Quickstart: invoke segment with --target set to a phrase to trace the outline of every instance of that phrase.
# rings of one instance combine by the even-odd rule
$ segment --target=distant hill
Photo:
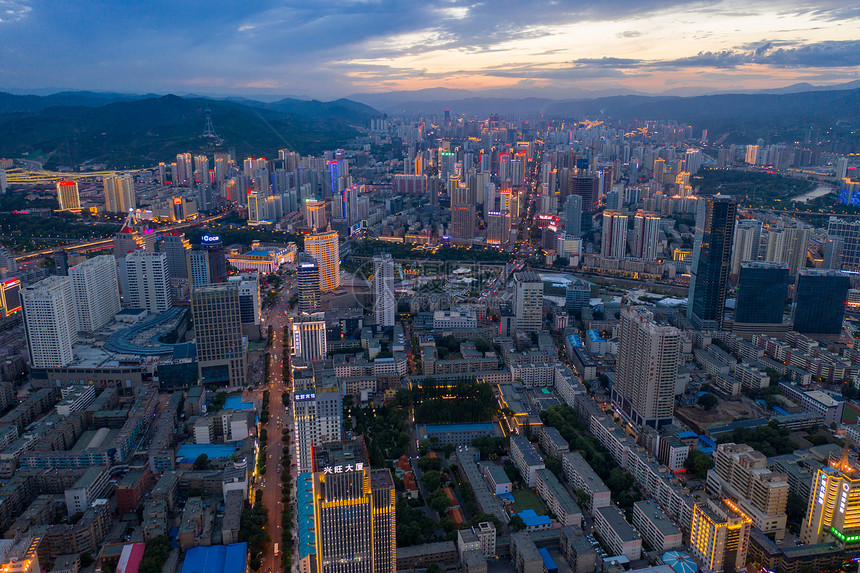
[[[103,162],[117,168],[148,166],[173,159],[176,153],[235,149],[239,156],[274,156],[279,148],[289,148],[304,154],[317,153],[340,146],[359,134],[356,126],[363,124],[364,118],[379,114],[367,106],[346,100],[331,102],[275,102],[271,104],[226,101],[201,98],[182,98],[174,95],[142,97],[119,101],[73,93],[41,97],[0,94],[0,157],[21,157],[26,155],[53,165],[77,165],[88,161]],[[200,135],[205,129],[205,109],[210,109],[215,129],[223,141],[220,147]]]

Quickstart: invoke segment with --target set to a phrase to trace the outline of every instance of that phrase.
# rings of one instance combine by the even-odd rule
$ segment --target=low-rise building
[[[542,469],[535,472],[535,484],[539,494],[549,509],[563,526],[581,525],[582,511],[572,497],[551,471],[547,469]]]
[[[623,555],[632,561],[640,559],[642,546],[642,539],[638,532],[626,521],[622,512],[614,505],[594,509],[594,529],[606,547],[614,555]]]
[[[510,442],[510,453],[512,461],[519,471],[524,481],[528,487],[534,487],[536,474],[538,470],[545,469],[545,465],[543,459],[534,447],[525,436],[516,435],[511,437]]]
[[[653,500],[645,500],[634,503],[632,518],[634,527],[639,531],[643,539],[652,550],[661,552],[683,547],[682,534],[679,528],[665,515],[660,507]]]
[[[588,496],[588,507],[592,510],[610,505],[611,501],[611,492],[598,475],[578,452],[570,452],[562,455],[562,466],[565,477],[574,490],[582,489]]]

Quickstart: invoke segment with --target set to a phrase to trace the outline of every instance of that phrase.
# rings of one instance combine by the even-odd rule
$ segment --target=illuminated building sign
[[[294,396],[295,401],[302,401],[311,400],[315,399],[315,393],[303,393],[301,394],[295,394],[295,398]]]
[[[834,536],[844,543],[854,543],[860,541],[860,535],[855,535],[847,536],[845,535],[834,527],[830,526],[830,531]]]
[[[328,466],[323,469],[323,474],[338,474],[343,473],[363,471],[365,465],[361,462],[358,462],[353,465],[351,464],[344,465]]]
[[[204,235],[200,238],[202,242],[216,242],[220,241],[220,236],[214,235],[212,236],[208,235]]]

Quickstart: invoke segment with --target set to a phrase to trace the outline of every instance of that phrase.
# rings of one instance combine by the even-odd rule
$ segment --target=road
[[[261,483],[256,484],[255,489],[263,488],[263,502],[268,511],[269,523],[268,527],[272,540],[272,545],[263,556],[261,572],[281,573],[281,560],[283,553],[282,530],[281,526],[283,506],[281,501],[282,493],[280,482],[281,456],[284,443],[281,432],[285,428],[292,430],[292,417],[285,410],[281,396],[283,392],[290,389],[285,380],[282,362],[284,340],[283,329],[287,322],[286,312],[289,307],[290,279],[288,278],[274,305],[267,310],[263,328],[266,334],[270,325],[273,329],[273,344],[266,352],[271,355],[269,394],[269,421],[266,427],[268,437],[266,470]],[[279,545],[279,555],[274,555],[274,543]],[[292,530],[296,532],[295,522]],[[292,490],[295,495],[295,485]]]

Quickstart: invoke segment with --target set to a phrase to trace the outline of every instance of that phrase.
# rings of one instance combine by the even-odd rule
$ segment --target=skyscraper
[[[538,274],[532,271],[520,271],[514,275],[514,309],[517,321],[516,328],[522,332],[538,332],[542,329],[543,317],[543,283]]]
[[[221,283],[226,281],[227,277],[227,267],[226,254],[220,236],[214,235],[203,235],[201,238],[201,247],[208,255],[209,279],[210,283]]]
[[[570,195],[566,198],[564,207],[565,219],[564,228],[566,234],[577,237],[581,236],[582,213],[582,197],[579,195]]]
[[[299,310],[304,313],[312,313],[319,309],[319,270],[314,260],[310,256],[306,256],[306,260],[300,262],[297,269],[297,279],[299,295]]]
[[[452,237],[466,240],[474,238],[475,232],[475,205],[452,205],[451,210],[451,216],[450,233]]]
[[[731,255],[736,214],[736,200],[732,197],[718,195],[711,198],[700,199],[698,203],[693,256],[687,311],[687,317],[696,329],[719,329],[722,325]]]
[[[31,368],[46,368],[66,366],[74,360],[73,345],[78,341],[74,298],[70,277],[51,276],[21,290],[20,295]]]
[[[844,456],[842,460],[817,470],[811,489],[805,518],[801,528],[800,539],[804,544],[813,544],[825,542],[835,539],[838,544],[847,549],[856,550],[860,545],[860,472],[855,465]]]
[[[189,280],[191,277],[191,244],[183,232],[173,231],[161,236],[156,243],[156,247],[157,251],[165,254],[167,258],[167,264],[171,279],[178,279]]]
[[[654,213],[645,212],[640,210],[636,214],[634,218],[634,223],[632,247],[632,257],[652,261],[657,258],[659,243],[660,221],[660,216]]]
[[[198,372],[202,385],[211,384],[228,385],[232,387],[240,387],[246,385],[247,375],[247,350],[243,339],[239,285],[235,283],[221,283],[194,287],[192,291],[191,306],[193,320],[198,364]]]
[[[314,448],[328,442],[339,440],[342,436],[343,412],[341,396],[336,379],[328,379],[303,387],[297,387],[293,394],[293,411],[297,457],[297,467],[299,472],[313,472],[313,462]]]
[[[309,199],[304,203],[307,227],[313,232],[317,232],[325,230],[327,226],[325,207],[325,203],[326,202],[314,199]]]
[[[571,179],[571,194],[582,197],[582,210],[586,213],[593,213],[598,209],[600,200],[599,191],[599,177],[591,175],[574,175]]]
[[[837,335],[841,333],[850,281],[848,275],[838,271],[818,269],[805,269],[800,269],[797,281],[793,320],[794,330],[800,333]]]
[[[612,400],[635,425],[658,427],[671,423],[674,407],[674,391],[680,354],[680,332],[674,327],[656,324],[653,313],[641,307],[625,307],[621,312],[616,383],[612,392]]]
[[[116,262],[113,256],[107,255],[99,255],[69,268],[69,276],[72,286],[78,330],[89,333],[100,329],[112,320],[121,309],[117,275]]]
[[[79,191],[77,182],[64,180],[65,181],[60,181],[56,184],[57,196],[59,206],[59,210],[63,211],[72,210],[79,210],[80,206]]]
[[[105,208],[106,211],[116,213],[126,213],[136,208],[136,198],[133,175],[128,174],[122,175],[104,176]]]
[[[735,315],[735,324],[782,324],[789,277],[789,266],[785,263],[773,263],[757,262],[742,262],[739,275]]]
[[[313,476],[314,511],[316,534],[317,573],[394,573],[396,569],[395,491],[390,469],[371,470],[366,455],[360,456],[353,452],[342,452],[350,445],[344,444],[339,450],[323,451],[316,456],[317,471]]]
[[[192,157],[191,153],[179,153],[176,157],[175,167],[173,171],[173,183],[174,187],[182,185],[189,185],[193,178],[193,170]]]
[[[239,292],[240,315],[243,333],[250,340],[258,341],[261,337],[262,310],[261,305],[259,272],[243,272],[229,277],[227,282],[237,285]]]
[[[828,235],[841,237],[843,241],[842,262],[842,270],[860,271],[860,221],[839,219],[834,216],[830,216],[828,223]]]
[[[505,212],[497,212],[491,211],[487,213],[487,245],[503,245],[507,243],[509,239],[511,226],[511,217],[509,213]]]
[[[293,319],[291,327],[293,339],[293,353],[296,357],[304,360],[309,363],[318,360],[325,359],[327,354],[326,327],[324,313],[316,313],[309,315],[304,315]]]
[[[754,261],[758,260],[761,240],[762,222],[755,219],[742,219],[737,222],[735,229],[731,263],[731,275],[738,275],[741,263],[747,261]]]
[[[825,241],[823,256],[823,268],[827,269],[838,270],[842,268],[843,253],[845,245],[845,242],[840,236],[828,235]]]
[[[788,264],[792,273],[796,273],[798,269],[806,266],[810,229],[802,224],[788,224],[769,228],[768,234],[768,242],[765,260],[773,262],[783,262]]]
[[[191,250],[190,257],[190,270],[191,282],[193,286],[201,286],[210,284],[209,265],[209,256],[207,252],[201,249]]]
[[[694,555],[703,561],[708,571],[732,573],[744,571],[752,522],[729,500],[719,503],[708,499],[705,503],[694,504],[690,541]]]
[[[627,215],[616,211],[610,211],[608,210],[603,212],[602,242],[601,245],[601,257],[608,258],[623,259],[626,253],[627,235]]]
[[[152,313],[161,313],[171,308],[172,304],[170,288],[170,276],[167,264],[167,256],[163,253],[151,253],[144,251],[135,251],[126,256],[120,263],[120,270],[124,277],[123,284],[129,287],[123,294],[125,307],[145,309]]]
[[[387,253],[373,258],[374,269],[373,284],[375,317],[377,326],[384,327],[394,326],[395,322],[396,303],[394,289],[394,262],[390,254]]]
[[[337,289],[340,285],[340,274],[339,241],[337,231],[311,234],[305,238],[305,250],[307,254],[314,258],[317,262],[320,278],[319,284],[321,292],[327,292]]]

